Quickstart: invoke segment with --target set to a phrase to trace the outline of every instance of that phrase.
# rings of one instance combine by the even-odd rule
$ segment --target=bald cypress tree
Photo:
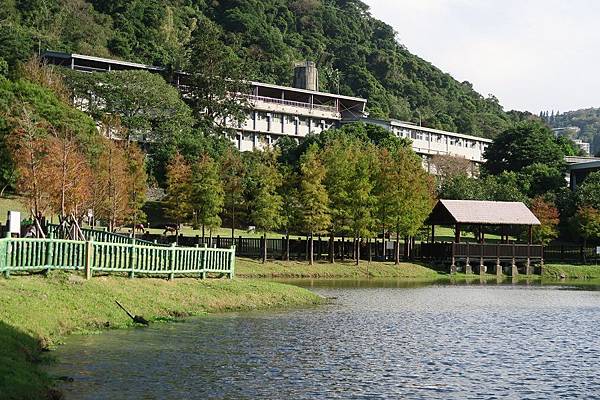
[[[304,229],[309,235],[309,264],[314,265],[314,242],[313,237],[315,233],[321,234],[325,232],[331,221],[329,210],[329,196],[324,184],[326,172],[325,168],[318,155],[319,150],[317,145],[313,143],[308,149],[300,158],[300,185],[299,194],[302,225]]]

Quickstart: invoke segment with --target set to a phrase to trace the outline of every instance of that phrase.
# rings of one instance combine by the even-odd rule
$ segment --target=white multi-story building
[[[327,129],[338,127],[344,123],[359,122],[378,125],[391,131],[399,137],[409,138],[416,153],[420,154],[425,160],[436,154],[451,155],[464,158],[475,164],[479,164],[485,161],[483,153],[492,140],[462,134],[423,127],[396,120],[380,120],[369,118],[366,110],[367,100],[360,98],[322,92],[317,90],[318,75],[314,64],[310,63],[296,64],[295,79],[296,86],[305,87],[290,87],[250,81],[251,92],[246,95],[251,106],[248,116],[244,122],[235,127],[239,131],[235,140],[240,151],[249,151],[272,145],[282,137],[287,136],[300,140],[309,135],[318,134]],[[164,72],[161,68],[147,65],[103,58],[55,52],[47,52],[42,56],[49,63],[87,72],[105,72],[128,69],[142,69],[157,73]]]

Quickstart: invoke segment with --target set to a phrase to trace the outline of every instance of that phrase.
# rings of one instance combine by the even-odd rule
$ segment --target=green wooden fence
[[[149,246],[163,246],[168,247],[168,245],[160,244],[149,241],[131,237],[127,235],[109,232],[101,229],[97,229],[81,228],[81,231],[86,240],[93,240],[99,242],[121,243],[126,244],[133,244]],[[60,226],[56,224],[48,224],[47,227],[48,234],[58,238]]]
[[[126,273],[133,278],[136,274],[153,275],[168,275],[171,279],[178,275],[198,275],[204,279],[208,273],[226,274],[231,279],[235,275],[235,246],[228,249],[221,249],[201,247],[192,248],[156,246],[151,246],[144,244],[99,242],[93,240],[81,241],[50,239],[5,238],[0,240],[0,272],[7,277],[13,272],[32,272],[42,270],[85,270],[86,278],[90,279],[94,271],[109,273]]]

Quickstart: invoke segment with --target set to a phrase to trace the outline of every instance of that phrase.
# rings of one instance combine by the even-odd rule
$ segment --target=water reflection
[[[496,284],[494,279],[481,285],[478,278],[468,286],[445,282],[429,286],[416,282],[377,283],[337,282],[334,287],[313,282],[314,291],[335,299],[333,304],[310,310],[219,315],[171,325],[155,325],[147,329],[111,332],[103,335],[76,337],[57,352],[61,362],[51,373],[73,376],[75,381],[64,386],[68,399],[157,399],[208,398],[241,399],[420,398],[460,399],[475,398],[551,398],[600,396],[600,375],[596,366],[600,351],[597,329],[600,319],[600,292],[542,286],[540,282]]]

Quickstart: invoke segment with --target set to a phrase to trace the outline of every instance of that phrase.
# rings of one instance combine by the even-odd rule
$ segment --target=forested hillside
[[[135,0],[0,0],[0,54],[10,69],[39,50],[49,49],[124,59],[165,66],[172,69],[185,69],[186,48],[194,29],[211,21],[221,30],[219,40],[231,50],[231,56],[247,63],[248,78],[286,85],[291,83],[293,62],[307,59],[316,61],[320,70],[321,89],[328,91],[368,98],[370,114],[375,117],[390,117],[410,121],[423,120],[423,125],[493,138],[508,126],[511,119],[523,116],[504,113],[495,96],[484,97],[477,93],[468,82],[458,82],[429,63],[412,54],[397,41],[396,34],[390,26],[372,17],[366,5],[358,0]]]
[[[574,131],[571,133],[573,138],[583,139],[591,144],[591,151],[593,155],[600,153],[600,108],[590,108],[556,114],[545,112],[540,115],[552,128],[558,128],[575,127],[579,128],[579,132]]]

